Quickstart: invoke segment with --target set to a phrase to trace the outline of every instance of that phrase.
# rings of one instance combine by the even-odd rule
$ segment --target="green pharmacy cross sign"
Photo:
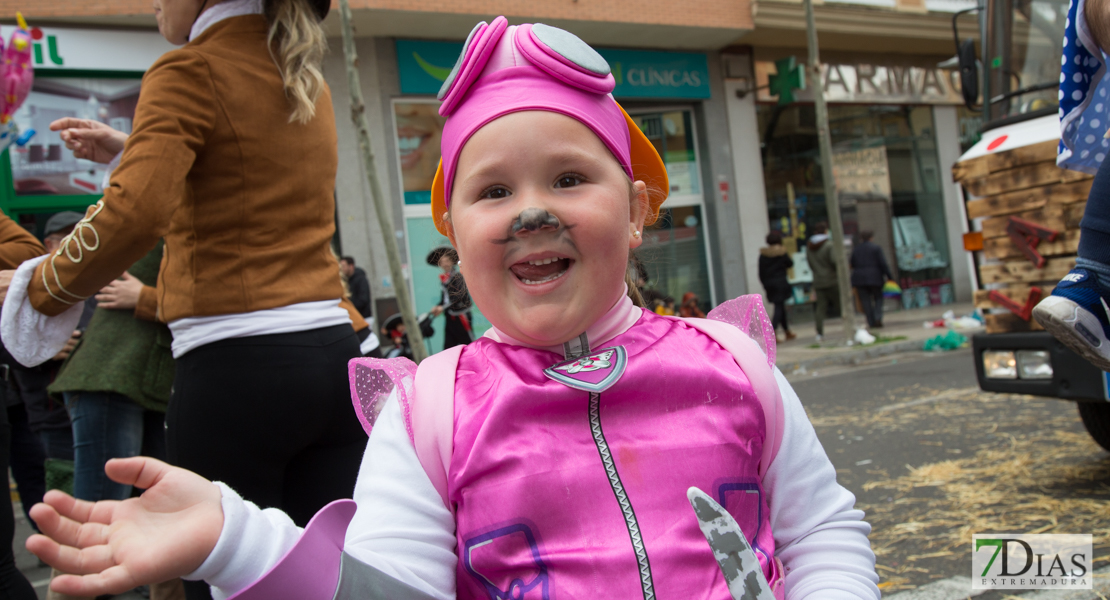
[[[768,76],[770,94],[778,96],[778,104],[785,105],[795,101],[794,90],[805,90],[805,74],[802,66],[796,64],[796,58],[792,56],[775,61],[776,73]]]

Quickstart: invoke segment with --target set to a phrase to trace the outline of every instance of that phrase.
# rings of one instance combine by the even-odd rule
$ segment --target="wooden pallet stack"
[[[1033,287],[1041,288],[1043,297],[1050,294],[1054,286],[1074,265],[1079,236],[1079,225],[1092,183],[1092,175],[1061,169],[1055,165],[1058,141],[1048,141],[994,154],[990,154],[958,163],[953,168],[953,177],[965,190],[968,219],[982,218],[982,249],[979,262],[979,289],[974,296],[975,305],[984,311],[987,333],[1031,331],[1041,329],[1034,320],[1027,321],[990,298],[990,290],[996,290],[1019,305],[1025,304]],[[1059,233],[1054,241],[1041,242],[1035,249],[1047,262],[1038,269],[1006,231],[1012,215]]]

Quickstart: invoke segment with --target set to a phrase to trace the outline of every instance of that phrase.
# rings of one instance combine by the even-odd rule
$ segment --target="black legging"
[[[348,360],[360,356],[358,340],[349,324],[310,331],[227,339],[198,347],[177,359],[173,394],[166,414],[168,459],[171,463],[225,483],[261,507],[275,507],[283,510],[301,527],[321,508],[333,500],[351,497],[367,438],[352,407],[347,371]],[[204,582],[188,582],[185,595],[191,600],[210,597]]]
[[[472,326],[472,317],[470,311],[461,315],[453,315],[445,313],[445,327],[444,350],[451,348],[455,346],[468,344],[473,341],[471,330],[468,326]],[[462,321],[465,316],[466,322]]]
[[[13,552],[13,545],[15,524],[11,496],[6,489],[0,495],[0,598],[14,600],[38,600],[34,589],[25,577],[16,567]],[[7,411],[0,406],[0,472],[7,474],[10,450],[10,428],[7,417]],[[4,394],[0,390],[0,405],[4,402]]]
[[[774,312],[772,319],[772,324],[773,330],[777,330],[777,326],[781,325],[784,333],[789,331],[787,320],[787,314],[785,302],[785,299],[779,301],[773,302]]]
[[[882,302],[883,304],[882,287],[878,286],[856,286],[856,288],[867,322],[870,327],[880,326],[882,322],[883,310]]]

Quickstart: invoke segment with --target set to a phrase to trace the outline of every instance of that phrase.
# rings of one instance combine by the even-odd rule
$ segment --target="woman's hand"
[[[95,297],[99,306],[108,309],[134,309],[137,305],[143,285],[142,282],[127,272],[124,272],[121,279],[114,280],[102,289]]]
[[[147,489],[140,497],[121,501],[85,502],[57,490],[46,493],[45,503],[35,504],[30,514],[45,535],[34,535],[25,543],[28,549],[50,565],[69,575],[55,577],[50,586],[56,592],[76,596],[93,596],[122,593],[139,585],[161,582],[190,573],[199,567],[215,547],[223,526],[220,488],[198,475],[151,458],[136,457],[110,460],[104,469],[113,481]]]
[[[58,354],[54,356],[52,360],[65,360],[72,354],[80,340],[82,334],[82,330],[74,330],[66,344]]]
[[[75,157],[85,159],[104,164],[110,163],[124,148],[128,135],[98,121],[86,119],[68,118],[63,118],[53,121],[50,125],[51,131],[61,131],[60,136],[65,143],[66,147],[72,151]]]

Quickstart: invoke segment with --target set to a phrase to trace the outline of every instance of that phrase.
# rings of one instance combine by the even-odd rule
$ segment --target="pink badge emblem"
[[[624,372],[627,365],[627,354],[622,345],[596,351],[584,356],[563,361],[544,370],[546,376],[569,387],[593,393],[600,393],[615,384]]]

